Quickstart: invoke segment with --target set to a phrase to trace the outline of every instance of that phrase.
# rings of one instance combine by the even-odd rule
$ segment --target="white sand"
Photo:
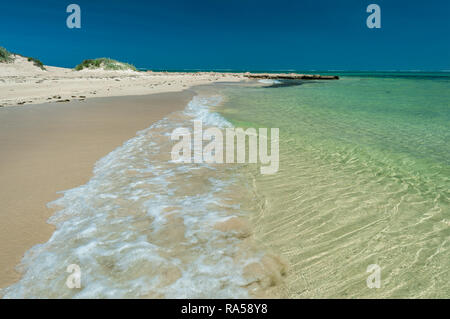
[[[191,86],[220,81],[241,81],[245,79],[242,74],[207,72],[189,73],[183,72],[177,73],[155,72],[116,71],[94,70],[86,70],[76,71],[72,69],[45,66],[46,70],[42,70],[24,57],[16,56],[14,63],[0,63],[0,106],[11,106],[52,102],[98,97],[134,95],[140,95],[156,93],[181,91]]]

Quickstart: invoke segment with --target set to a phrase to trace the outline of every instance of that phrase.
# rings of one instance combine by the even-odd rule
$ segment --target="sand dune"
[[[184,72],[177,73],[173,72],[152,72],[120,71],[107,71],[102,69],[77,71],[65,68],[46,66],[44,70],[36,66],[25,58],[16,55],[13,63],[0,63],[0,106],[12,106],[50,102],[67,102],[71,100],[83,100],[90,97],[122,96],[131,95],[142,95],[156,93],[180,91],[192,86],[220,81],[242,81],[244,78],[242,74],[207,72],[190,73]]]

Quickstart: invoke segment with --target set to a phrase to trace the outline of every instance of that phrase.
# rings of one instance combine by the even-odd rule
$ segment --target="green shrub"
[[[135,66],[127,63],[121,62],[108,58],[99,58],[95,59],[89,59],[85,60],[74,68],[78,71],[85,69],[83,68],[91,69],[95,69],[102,68],[106,70],[131,70],[136,71],[136,70]]]
[[[42,70],[46,70],[43,64],[40,60],[30,57],[29,57],[26,59],[30,62],[33,62],[34,65],[41,68]]]

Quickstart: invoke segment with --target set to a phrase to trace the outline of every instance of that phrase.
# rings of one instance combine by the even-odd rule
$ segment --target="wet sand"
[[[174,111],[183,109],[195,94],[190,91],[172,93],[160,93],[142,96],[134,96],[95,98],[84,101],[32,105],[10,108],[0,108],[0,219],[0,287],[8,286],[18,280],[20,275],[15,269],[25,252],[36,244],[46,242],[52,234],[54,228],[45,221],[55,212],[46,207],[47,203],[59,197],[58,192],[86,183],[92,175],[92,170],[96,161],[135,135],[137,131],[145,128]]]

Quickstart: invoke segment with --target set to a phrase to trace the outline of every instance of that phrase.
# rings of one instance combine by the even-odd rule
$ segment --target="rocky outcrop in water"
[[[291,73],[287,74],[281,73],[282,74],[268,73],[250,73],[248,72],[243,75],[248,78],[259,79],[270,79],[277,80],[282,79],[305,80],[338,80],[339,78],[338,76],[330,75],[319,75],[303,74]]]

